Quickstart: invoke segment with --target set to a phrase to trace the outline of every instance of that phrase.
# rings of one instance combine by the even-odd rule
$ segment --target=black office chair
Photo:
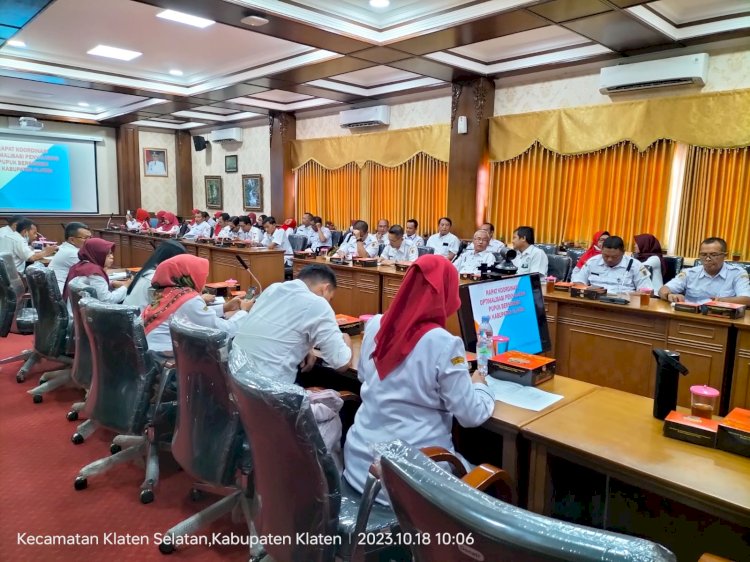
[[[159,466],[158,455],[159,419],[162,414],[160,401],[166,376],[156,392],[154,388],[160,367],[149,353],[138,307],[108,304],[84,297],[79,303],[85,328],[92,350],[92,380],[84,411],[88,419],[94,420],[101,426],[119,434],[113,441],[113,455],[90,463],[79,471],[74,483],[76,491],[87,488],[89,477],[101,474],[121,463],[146,457],[146,475],[141,487],[141,503],[150,503],[154,498],[153,490],[158,481]]]
[[[331,230],[331,243],[333,247],[339,247],[342,241],[343,235],[342,231],[335,230]]]
[[[662,272],[663,283],[665,284],[675,277],[684,267],[684,257],[680,256],[664,256],[665,271]]]
[[[30,299],[30,295],[26,295],[23,283],[16,269],[11,254],[0,254],[0,337],[6,338],[15,326],[17,333],[33,334],[33,327],[36,320],[36,311],[32,308],[23,308],[24,301]],[[30,348],[16,355],[0,359],[0,365],[28,359],[34,353]]]
[[[554,254],[548,254],[548,276],[554,276],[557,280],[564,281],[568,280],[571,273],[572,267],[571,259],[567,256],[562,256]]]
[[[385,243],[382,242],[379,244],[377,256],[379,257],[382,253],[385,247]]]
[[[582,248],[571,248],[566,251],[567,256],[571,259],[571,264],[573,270],[576,266],[577,262],[586,251],[586,249]]]
[[[196,481],[192,492],[195,497],[201,491],[227,496],[168,530],[159,548],[164,554],[174,551],[174,538],[195,532],[239,507],[245,517],[250,535],[254,534],[251,511],[253,496],[251,456],[237,408],[231,399],[228,387],[229,370],[227,363],[229,338],[225,332],[206,328],[173,318],[170,324],[178,381],[178,414],[172,442],[172,454],[180,466]]]
[[[433,247],[423,246],[419,246],[417,247],[418,257],[429,254],[434,254],[434,249]]]
[[[456,542],[450,546],[436,541],[412,541],[412,553],[416,562],[440,560],[504,560],[517,562],[589,561],[634,562],[647,560],[651,562],[676,562],[676,557],[664,547],[646,540],[584,527],[535,514],[503,502],[477,490],[446,472],[418,450],[397,440],[375,446],[380,458],[379,470],[400,525],[403,534],[452,537]],[[460,540],[472,537],[471,543]]]
[[[301,251],[306,249],[309,245],[309,241],[307,237],[301,235],[291,234],[287,236],[291,246],[294,251]]]
[[[38,386],[28,391],[33,397],[34,403],[42,403],[42,395],[70,382],[70,378],[72,359],[67,352],[70,333],[70,321],[67,308],[62,299],[54,272],[42,265],[34,265],[26,268],[26,277],[33,305],[37,312],[37,318],[34,328],[34,349],[32,354],[18,371],[16,379],[19,383],[25,380],[26,375],[37,362],[44,358],[69,366],[61,370],[43,373]]]
[[[557,255],[558,249],[558,245],[550,243],[539,243],[535,245],[543,250],[546,254],[551,255]]]
[[[266,546],[267,553],[276,560],[333,561],[335,556],[347,561],[354,557],[360,533],[366,533],[376,541],[379,534],[393,532],[396,527],[395,515],[390,509],[373,502],[379,488],[376,478],[370,479],[363,495],[358,493],[342,480],[318,430],[305,390],[295,385],[285,384],[258,374],[257,368],[246,365],[230,376],[230,388],[253,452],[254,474],[256,497],[263,499],[256,522],[260,535],[293,536],[301,532],[339,537],[340,545],[287,544]]]

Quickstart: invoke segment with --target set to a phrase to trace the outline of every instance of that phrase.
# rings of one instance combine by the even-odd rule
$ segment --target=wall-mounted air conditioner
[[[222,142],[227,141],[242,142],[243,138],[243,129],[238,127],[230,128],[211,131],[208,136],[208,140],[211,142]]]
[[[613,94],[644,89],[683,85],[705,85],[708,72],[708,54],[701,53],[672,58],[606,67],[601,69],[599,91],[604,94]]]
[[[388,125],[390,120],[390,106],[383,105],[343,111],[339,112],[340,122],[341,128],[351,128],[368,127]]]

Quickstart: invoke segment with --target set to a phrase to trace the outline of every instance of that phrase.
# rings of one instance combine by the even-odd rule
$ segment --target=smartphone
[[[255,297],[257,290],[255,286],[248,288],[244,297],[245,300],[251,300]]]

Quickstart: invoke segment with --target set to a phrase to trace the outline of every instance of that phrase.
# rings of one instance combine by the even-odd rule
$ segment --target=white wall
[[[85,135],[101,137],[105,140],[96,143],[96,151],[99,213],[103,214],[118,213],[118,205],[117,162],[116,141],[116,132],[114,128],[101,126],[48,121],[44,121],[44,131],[47,132],[76,135]],[[6,116],[0,115],[0,128],[8,128],[10,119]]]
[[[145,131],[139,131],[141,199],[141,207],[153,213],[162,210],[173,212],[177,210],[176,183],[176,152],[175,135],[170,132],[166,133]],[[166,165],[167,169],[167,177],[148,176],[144,175],[145,168],[144,149],[163,149],[167,151]]]

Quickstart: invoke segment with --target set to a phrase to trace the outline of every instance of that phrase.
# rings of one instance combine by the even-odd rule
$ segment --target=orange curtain
[[[727,242],[730,254],[737,253],[745,260],[750,259],[750,174],[750,147],[731,149],[722,149],[690,147],[688,157],[681,202],[681,218],[679,226],[676,251],[677,255],[697,255],[700,243],[703,239],[713,236],[724,238]]]
[[[301,216],[305,211],[322,217],[324,221],[332,221],[338,229],[348,229],[351,219],[359,216],[361,186],[361,171],[354,162],[337,169],[329,170],[314,161],[310,161],[296,170],[296,217]]]
[[[372,162],[367,162],[363,170],[362,201],[362,215],[373,228],[381,218],[386,218],[393,224],[405,225],[406,220],[413,218],[419,222],[419,233],[426,233],[435,229],[438,219],[446,214],[447,204],[448,164],[421,153],[399,166],[388,167]]]
[[[488,220],[494,223],[497,235],[508,241],[517,225],[534,226],[536,241],[543,242],[577,241],[588,247],[595,231],[604,229],[623,238],[627,246],[632,247],[633,235],[649,232],[660,239],[664,239],[671,168],[674,143],[668,140],[659,140],[642,153],[632,143],[624,142],[592,153],[570,156],[561,155],[536,144],[520,156],[508,161],[491,163]]]

